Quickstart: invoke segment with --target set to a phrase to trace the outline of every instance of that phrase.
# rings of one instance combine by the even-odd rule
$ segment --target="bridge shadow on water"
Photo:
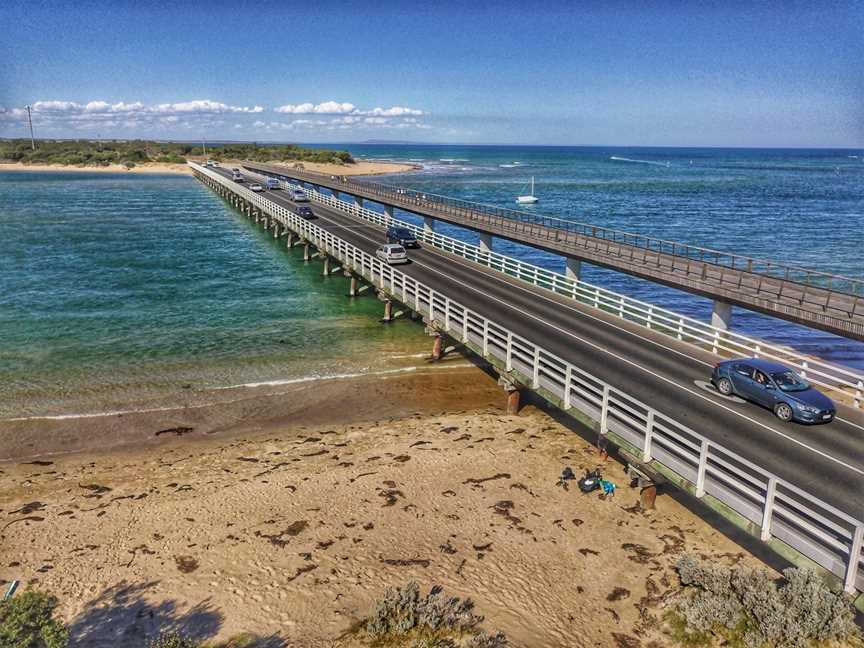
[[[190,607],[170,599],[160,599],[155,591],[158,581],[130,583],[124,581],[106,589],[86,604],[84,610],[69,623],[70,637],[69,648],[144,648],[161,633],[178,632],[197,642],[211,641],[219,633],[224,621],[224,614],[206,598]],[[286,648],[286,642],[275,634],[264,637],[255,637],[243,646],[250,648]]]

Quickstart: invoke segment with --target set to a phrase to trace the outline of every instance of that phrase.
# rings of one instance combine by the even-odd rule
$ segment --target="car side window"
[[[768,386],[769,381],[766,375],[760,371],[757,370],[754,375],[754,378],[756,382],[763,386]]]
[[[734,371],[739,374],[746,377],[751,378],[753,374],[752,368],[746,365],[742,364],[735,364],[733,367]]]

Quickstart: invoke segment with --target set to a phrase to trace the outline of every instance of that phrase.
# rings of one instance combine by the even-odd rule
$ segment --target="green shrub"
[[[383,597],[377,601],[373,615],[364,622],[363,629],[374,644],[395,643],[399,645],[410,645],[414,648],[455,648],[462,646],[473,648],[506,648],[507,640],[503,634],[489,635],[478,628],[484,617],[474,614],[474,603],[469,599],[445,596],[441,587],[435,585],[425,597],[421,597],[417,583],[412,581],[403,587],[392,587],[387,589]]]
[[[162,633],[155,639],[148,642],[147,648],[200,648],[200,644],[179,632],[170,631]]]
[[[68,642],[68,631],[63,623],[53,617],[58,602],[56,598],[47,594],[30,590],[0,603],[0,645],[4,648],[64,648]]]
[[[860,633],[854,622],[854,612],[850,600],[842,594],[831,591],[812,569],[786,569],[782,581],[776,581],[765,571],[703,563],[686,553],[676,564],[681,582],[689,591],[670,620],[674,636],[685,645],[704,645],[705,638],[713,634],[723,637],[730,643],[753,648],[807,648],[815,643],[860,639]]]

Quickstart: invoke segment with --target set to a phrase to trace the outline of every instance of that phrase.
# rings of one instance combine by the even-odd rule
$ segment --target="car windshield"
[[[399,254],[401,253],[405,253],[405,249],[403,247],[399,246],[391,246],[389,249],[391,253]]]
[[[803,379],[792,371],[786,371],[772,374],[772,377],[781,390],[789,392],[795,392],[802,391],[809,389],[810,385]]]
[[[413,238],[410,232],[406,229],[402,228],[399,228],[395,230],[395,234],[403,238]]]

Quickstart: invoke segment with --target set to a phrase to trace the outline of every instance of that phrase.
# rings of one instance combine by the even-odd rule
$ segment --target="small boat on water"
[[[531,184],[531,189],[530,194],[518,196],[515,201],[519,204],[533,204],[538,202],[540,200],[534,194],[534,178],[532,175],[530,186]]]

